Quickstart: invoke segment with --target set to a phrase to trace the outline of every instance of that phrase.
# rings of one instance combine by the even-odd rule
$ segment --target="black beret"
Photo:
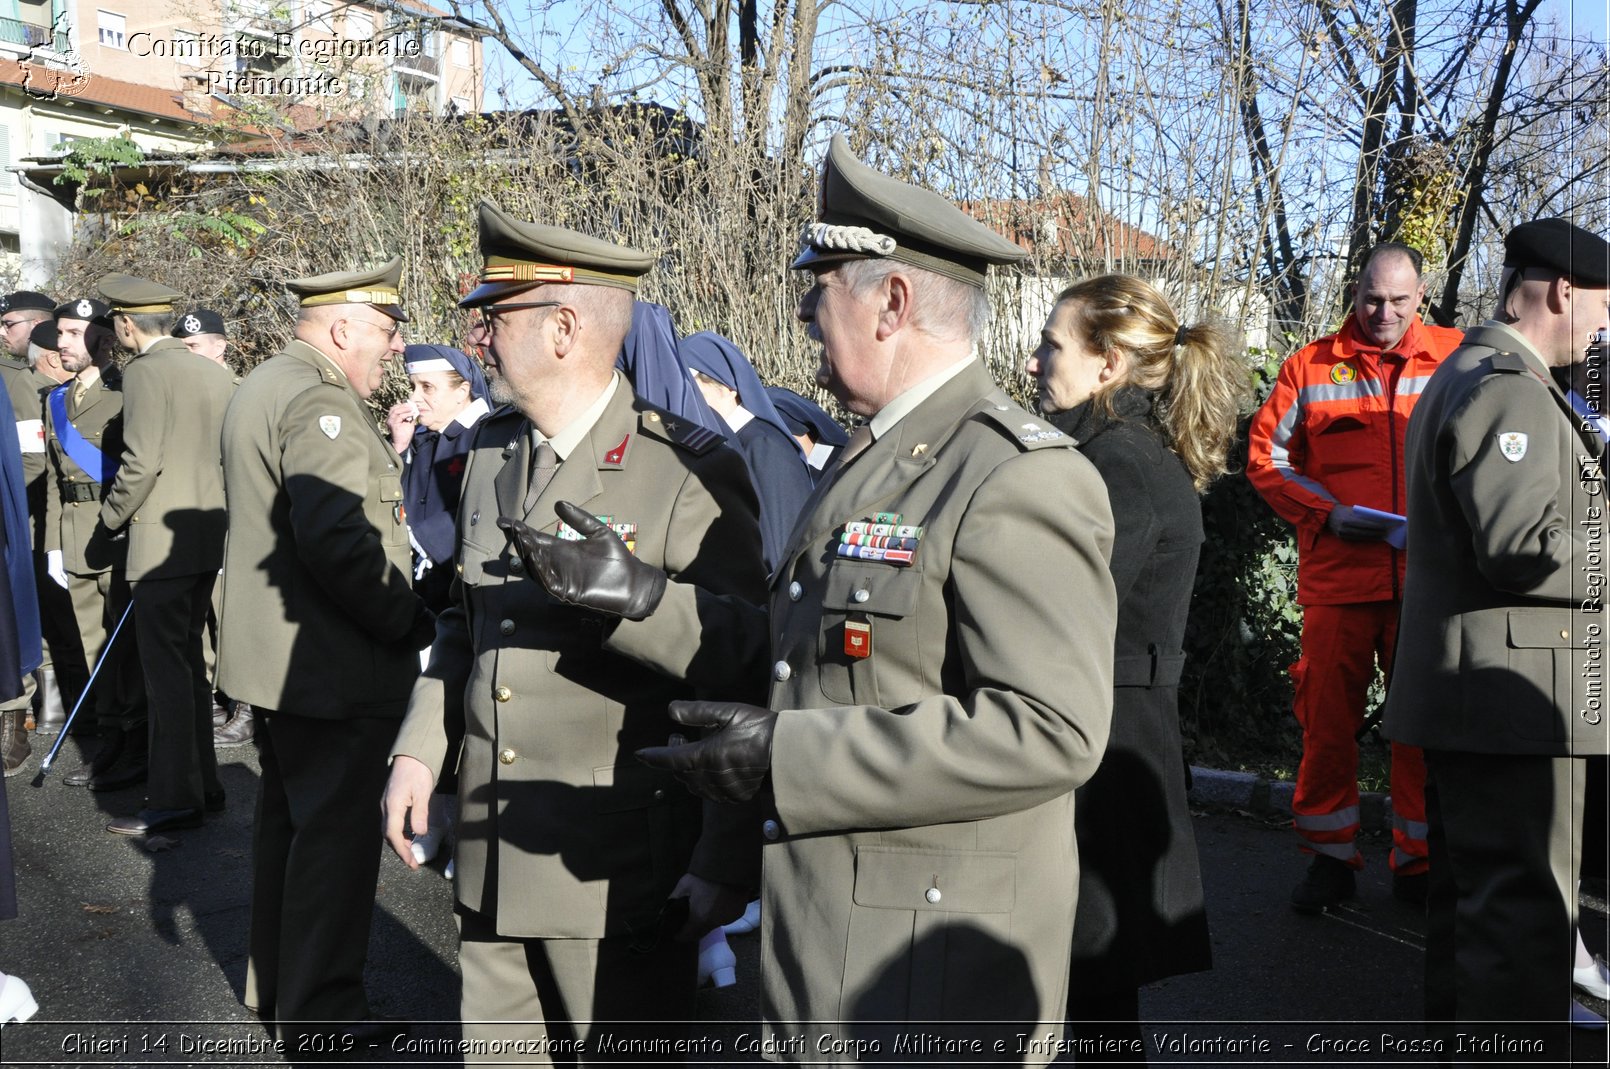
[[[178,321],[172,332],[172,336],[181,339],[203,334],[215,334],[227,336],[226,325],[221,315],[212,309],[199,308],[188,312],[178,318]]]
[[[109,324],[110,307],[101,301],[90,298],[83,298],[67,301],[54,309],[54,319],[72,319]]]
[[[29,339],[30,343],[43,349],[53,351],[59,351],[59,340],[57,327],[54,319],[45,319],[39,321],[31,331]]]
[[[1546,218],[1523,223],[1511,230],[1505,239],[1505,265],[1519,269],[1537,267],[1564,275],[1581,285],[1593,287],[1610,287],[1610,245],[1604,239],[1561,218]]]
[[[52,311],[56,302],[45,294],[35,291],[22,290],[9,293],[0,299],[0,313],[7,313],[15,311],[30,310]]]

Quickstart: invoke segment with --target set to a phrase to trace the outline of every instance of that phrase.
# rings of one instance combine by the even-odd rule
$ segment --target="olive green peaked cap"
[[[183,302],[185,296],[163,285],[144,279],[120,273],[113,273],[102,276],[97,283],[97,289],[100,295],[108,303],[112,314],[150,314],[171,312],[176,302]]]
[[[461,307],[475,307],[546,284],[593,284],[637,292],[639,280],[656,262],[653,255],[561,227],[517,220],[491,201],[482,200],[479,207],[479,242],[484,265],[479,286],[459,302]]]
[[[289,291],[297,297],[302,308],[342,304],[368,304],[397,321],[405,323],[409,320],[401,305],[400,286],[403,259],[394,257],[382,265],[368,270],[331,273],[289,280],[285,284]]]
[[[879,173],[856,159],[843,135],[834,135],[822,172],[817,222],[805,230],[802,251],[792,264],[793,269],[860,258],[886,258],[931,271],[982,289],[989,265],[1016,263],[1026,258],[1027,253],[935,193]]]

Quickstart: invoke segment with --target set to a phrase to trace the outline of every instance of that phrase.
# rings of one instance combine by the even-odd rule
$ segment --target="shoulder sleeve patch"
[[[640,415],[639,426],[641,433],[673,444],[698,456],[702,456],[726,440],[725,435],[708,429],[691,420],[655,409],[648,409]]]
[[[974,412],[973,418],[992,425],[1016,444],[1020,450],[1027,451],[1051,447],[1072,447],[1078,445],[1075,439],[1052,425],[1042,417],[1035,416],[1012,402],[1002,393],[986,398]]]

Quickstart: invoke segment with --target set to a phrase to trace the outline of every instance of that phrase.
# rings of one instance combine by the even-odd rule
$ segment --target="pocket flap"
[[[1009,853],[957,853],[868,846],[857,848],[854,902],[860,906],[917,911],[960,913],[1002,913],[1014,910],[1016,856]]]
[[[402,497],[402,488],[401,477],[397,475],[380,475],[377,480],[379,498],[384,501],[400,501]]]
[[[1510,611],[1507,616],[1509,644],[1511,648],[1562,648],[1574,646],[1579,640],[1577,623],[1569,611],[1535,609]]]
[[[680,796],[690,797],[670,773],[640,765],[606,766],[593,769],[593,778],[595,797],[594,812],[607,813],[647,808]]]
[[[845,560],[831,565],[827,570],[823,606],[831,610],[860,612],[889,617],[905,617],[915,609],[920,591],[922,573],[911,568],[886,564]]]

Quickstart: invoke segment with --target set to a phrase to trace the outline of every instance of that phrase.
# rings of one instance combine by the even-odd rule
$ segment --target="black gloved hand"
[[[753,797],[769,774],[776,713],[766,708],[735,702],[677,701],[668,706],[669,717],[681,725],[717,729],[698,741],[680,745],[639,749],[635,755],[646,764],[670,771],[695,794],[716,802],[742,803]]]
[[[663,597],[667,581],[664,571],[639,561],[611,529],[574,503],[562,501],[555,504],[555,514],[584,538],[576,542],[536,531],[518,520],[501,516],[496,523],[506,532],[528,570],[554,597],[564,602],[632,620],[643,620],[652,614]]]

